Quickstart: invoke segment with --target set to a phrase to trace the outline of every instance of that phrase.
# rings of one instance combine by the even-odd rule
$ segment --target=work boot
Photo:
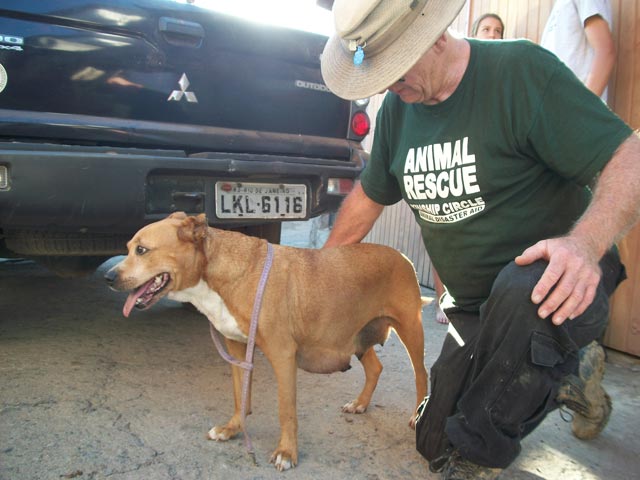
[[[442,477],[443,480],[495,480],[503,469],[486,467],[475,464],[468,460],[461,457],[457,451],[454,450],[445,466]]]
[[[570,375],[565,378],[557,396],[557,401],[564,404],[573,411],[572,433],[579,439],[586,440],[595,438],[606,426],[610,416],[612,407],[611,399],[601,385],[605,367],[605,356],[604,349],[595,341],[594,341],[579,351],[580,358],[579,375]]]
[[[433,473],[441,473],[446,466],[450,458],[451,454],[451,450],[448,450],[441,456],[434,459],[429,462],[429,470]]]

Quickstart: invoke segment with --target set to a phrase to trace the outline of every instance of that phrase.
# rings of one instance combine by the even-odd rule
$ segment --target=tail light
[[[329,178],[327,185],[327,193],[337,195],[342,195],[346,196],[354,187],[354,180],[350,179],[342,178]]]
[[[358,111],[352,116],[351,121],[351,129],[356,136],[364,137],[369,133],[371,125],[369,117],[366,112]]]
[[[349,126],[348,138],[349,140],[362,141],[365,136],[369,133],[371,126],[371,122],[366,110],[368,103],[368,99],[356,100],[358,101],[351,102],[350,114],[351,114]]]

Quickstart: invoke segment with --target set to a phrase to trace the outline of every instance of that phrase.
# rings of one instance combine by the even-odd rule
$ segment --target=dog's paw
[[[352,413],[359,414],[364,413],[367,409],[367,405],[363,405],[361,404],[356,400],[355,400],[345,404],[342,408],[342,412],[347,413]]]
[[[274,464],[275,468],[279,471],[284,471],[292,468],[296,466],[297,460],[294,455],[288,452],[277,449],[272,455],[270,459],[270,463]]]
[[[208,432],[207,437],[209,440],[222,441],[226,441],[234,437],[238,433],[237,429],[231,428],[227,426],[215,426]]]

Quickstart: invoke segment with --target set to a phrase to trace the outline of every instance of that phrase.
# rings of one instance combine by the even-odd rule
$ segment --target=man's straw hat
[[[322,74],[326,84],[332,92],[345,99],[354,100],[371,96],[384,90],[403,76],[436,41],[453,21],[464,4],[466,0],[336,0],[333,7],[335,31],[325,46],[321,61]]]

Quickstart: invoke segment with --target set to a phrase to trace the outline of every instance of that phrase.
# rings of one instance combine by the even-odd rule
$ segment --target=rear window
[[[333,32],[333,23],[331,11],[316,5],[316,0],[184,0],[179,0],[188,3],[192,3],[200,7],[210,9],[246,19],[251,21],[311,32],[327,36]]]

